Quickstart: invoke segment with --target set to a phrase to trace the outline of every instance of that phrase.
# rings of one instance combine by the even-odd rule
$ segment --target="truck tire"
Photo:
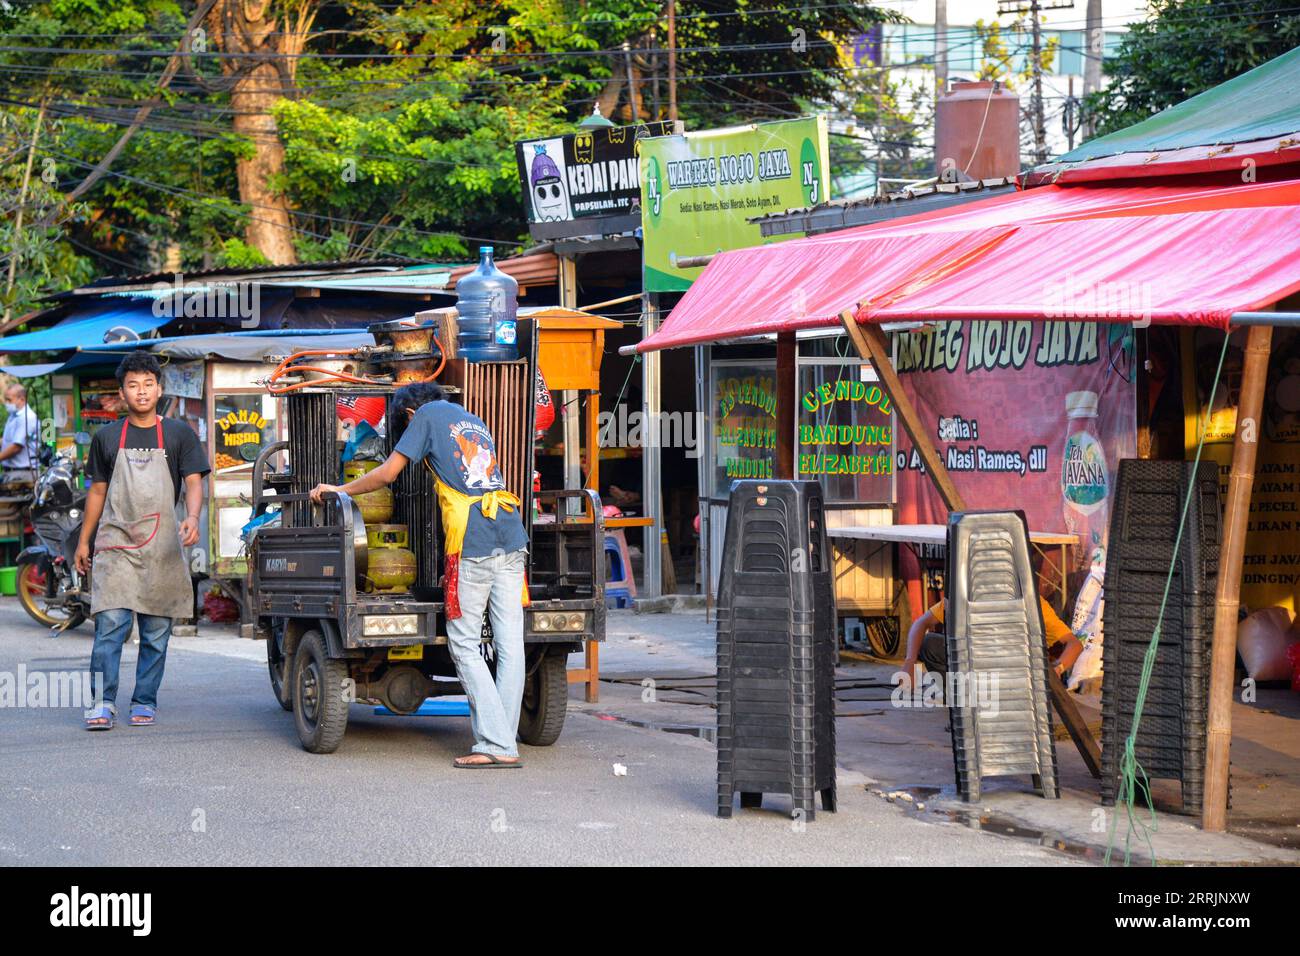
[[[348,677],[348,668],[344,661],[330,659],[325,639],[317,629],[304,633],[292,659],[292,705],[295,723],[303,748],[312,753],[333,753],[341,743],[347,726],[349,701],[345,695],[345,682]]]
[[[531,746],[550,746],[559,738],[566,717],[568,697],[567,672],[567,651],[556,647],[540,649],[541,660],[528,660],[530,674],[526,680],[521,708],[518,735],[522,742]]]
[[[286,659],[283,650],[285,634],[285,623],[282,618],[273,623],[267,638],[267,649],[268,669],[274,697],[285,711],[293,711],[291,676],[292,672],[292,658]]]

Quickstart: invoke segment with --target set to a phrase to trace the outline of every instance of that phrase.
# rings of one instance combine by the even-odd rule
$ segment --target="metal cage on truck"
[[[278,516],[250,534],[248,589],[256,636],[267,641],[271,686],[282,707],[293,712],[302,745],[311,752],[332,752],[341,743],[351,702],[374,702],[400,714],[414,714],[428,697],[463,694],[447,647],[439,507],[430,475],[413,461],[395,482],[393,523],[406,525],[417,577],[407,592],[387,593],[366,590],[364,570],[368,555],[364,523],[357,505],[345,495],[328,495],[323,505],[313,505],[307,493],[319,483],[339,484],[340,458],[337,405],[340,398],[364,395],[390,399],[394,388],[319,384],[281,396],[289,439],[266,446],[255,461],[252,493],[254,518],[278,508]],[[519,734],[525,744],[548,745],[558,738],[567,706],[567,655],[605,636],[604,520],[599,496],[592,490],[532,492],[535,339],[527,322],[519,322],[524,359],[467,369],[463,361],[449,360],[442,381],[449,396],[485,420],[497,443],[499,460],[511,456],[516,465],[503,468],[508,488],[520,497],[530,542],[526,576],[531,600],[525,611],[526,682]],[[483,651],[490,668],[494,663],[490,622],[484,618]],[[534,500],[543,514],[534,519]]]

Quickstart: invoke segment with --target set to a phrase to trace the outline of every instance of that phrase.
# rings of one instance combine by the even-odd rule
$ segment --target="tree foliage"
[[[257,0],[287,33],[306,15],[313,26],[281,76],[272,111],[285,161],[266,186],[291,209],[294,250],[301,261],[392,256],[422,260],[461,260],[483,239],[516,247],[527,241],[513,146],[517,140],[571,130],[597,99],[618,122],[667,116],[668,100],[665,5],[652,0]],[[22,286],[11,298],[29,306],[37,293],[85,281],[91,273],[254,265],[266,260],[247,240],[247,224],[269,211],[241,199],[236,166],[264,146],[257,135],[235,132],[228,55],[212,37],[185,29],[202,0],[34,0],[0,5],[0,146],[9,158],[0,173],[8,194],[17,197],[16,162],[42,103],[48,132],[38,146],[39,187],[28,195],[30,234],[20,244]],[[835,95],[856,76],[839,58],[842,43],[895,13],[828,0],[678,1],[678,113],[689,129],[767,120],[838,106]],[[75,204],[65,198],[138,120],[138,127],[103,177]],[[1,254],[12,254],[12,237],[0,227]],[[189,54],[170,77],[167,66],[182,48]],[[628,97],[627,74],[632,73],[636,98]]]
[[[1104,90],[1090,96],[1085,108],[1097,117],[1099,135],[1119,130],[1260,65],[1300,44],[1300,7],[1290,0],[1234,0],[1226,3],[1213,0],[1152,0],[1149,20],[1133,24],[1116,53],[1105,60],[1104,69],[1111,82]]]

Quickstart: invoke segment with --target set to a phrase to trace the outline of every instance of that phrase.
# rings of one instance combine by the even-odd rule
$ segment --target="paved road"
[[[301,751],[289,716],[272,700],[259,647],[248,642],[207,636],[172,639],[158,727],[86,733],[78,709],[6,706],[0,712],[0,864],[138,865],[529,864],[1015,864],[1076,865],[1072,858],[1031,844],[916,818],[866,793],[861,776],[840,772],[840,811],[799,827],[777,810],[740,811],[729,821],[714,816],[715,753],[712,744],[698,738],[640,728],[580,711],[576,693],[561,741],[551,748],[524,748],[524,770],[463,772],[448,765],[468,744],[466,719],[379,717],[364,705],[353,705],[347,738],[337,754],[319,757]],[[26,619],[12,598],[0,600],[0,674],[16,675],[20,666],[53,670],[85,668],[92,644],[89,626],[53,641]],[[136,652],[124,653],[122,702],[128,700]]]

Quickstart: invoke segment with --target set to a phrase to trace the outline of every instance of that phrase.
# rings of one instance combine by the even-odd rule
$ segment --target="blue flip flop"
[[[85,729],[89,731],[100,731],[111,730],[115,723],[115,712],[113,708],[106,704],[99,707],[85,719]]]
[[[137,727],[154,725],[156,720],[156,709],[148,705],[138,704],[132,704],[130,710],[128,725]]]

